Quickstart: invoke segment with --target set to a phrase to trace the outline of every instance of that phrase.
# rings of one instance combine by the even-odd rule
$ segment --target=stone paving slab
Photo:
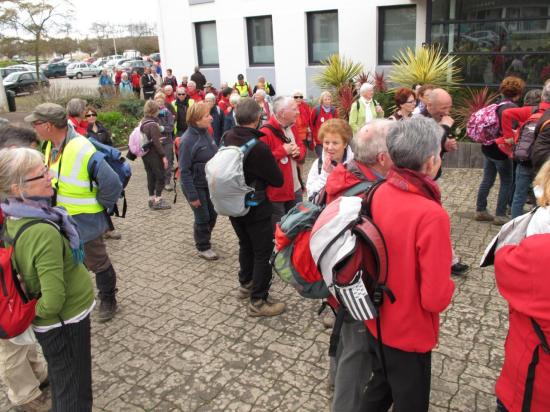
[[[140,160],[133,163],[134,175],[128,189],[129,212],[126,219],[116,219],[115,224],[124,238],[108,241],[109,252],[119,275],[119,299],[121,310],[112,322],[100,325],[92,317],[92,339],[94,411],[184,411],[194,412],[227,411],[274,411],[329,412],[330,394],[327,388],[329,331],[324,330],[316,314],[319,302],[300,298],[294,290],[275,277],[272,288],[273,297],[287,302],[288,310],[281,316],[270,319],[254,319],[246,316],[246,304],[236,298],[237,276],[237,240],[227,218],[220,217],[213,235],[213,245],[222,258],[215,262],[207,262],[197,257],[192,236],[192,213],[180,192],[172,211],[150,211],[147,207],[145,175]],[[472,221],[472,211],[482,171],[473,169],[447,169],[441,182],[444,204],[452,218],[452,235],[456,250],[465,263],[475,266],[466,278],[457,280],[452,306],[442,315],[440,343],[433,355],[431,411],[494,411],[494,384],[503,360],[503,343],[507,328],[507,307],[496,288],[492,269],[476,268],[481,252],[497,230],[493,225]],[[0,411],[10,410],[3,386],[0,390]],[[490,200],[491,210],[495,203],[494,195]]]

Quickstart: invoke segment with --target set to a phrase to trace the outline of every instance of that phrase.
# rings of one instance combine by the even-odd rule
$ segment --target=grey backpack
[[[257,205],[257,202],[253,201],[255,189],[246,184],[245,179],[243,165],[246,158],[252,148],[258,143],[258,139],[252,139],[244,145],[240,147],[236,146],[221,146],[217,153],[206,163],[205,170],[210,196],[210,198],[217,213],[224,216],[238,217],[246,215],[249,211],[251,206]]]

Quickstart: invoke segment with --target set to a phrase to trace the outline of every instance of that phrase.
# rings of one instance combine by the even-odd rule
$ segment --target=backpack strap
[[[539,359],[539,348],[542,348],[546,354],[550,355],[550,348],[547,340],[540,326],[533,318],[530,318],[531,323],[535,332],[541,343],[536,346],[533,352],[531,361],[529,365],[525,385],[525,389],[521,412],[530,412],[534,386],[535,372]]]
[[[271,132],[285,143],[290,143],[291,141],[281,130],[268,123],[267,123],[262,126],[260,130],[264,128],[269,129]]]
[[[345,319],[347,311],[341,304],[336,313],[336,317],[332,332],[330,338],[329,349],[328,353],[330,357],[335,357],[337,352],[337,348],[339,344],[340,337],[340,333]]]

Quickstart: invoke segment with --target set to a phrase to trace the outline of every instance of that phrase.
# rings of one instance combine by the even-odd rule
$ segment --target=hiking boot
[[[152,209],[154,204],[154,200],[149,199],[148,202],[148,206],[151,210]]]
[[[510,219],[506,216],[495,216],[492,222],[494,224],[492,225],[501,226],[510,221]]]
[[[451,266],[451,275],[456,276],[461,276],[465,275],[468,271],[469,270],[469,266],[465,264],[458,262]]]
[[[251,281],[244,285],[240,285],[238,289],[238,293],[237,297],[242,300],[250,298],[252,292],[251,287],[252,289],[252,281]]]
[[[202,259],[213,261],[213,260],[217,260],[220,257],[211,249],[207,249],[209,250],[202,251],[198,251],[198,253],[199,257],[204,258]]]
[[[173,191],[173,187],[169,184],[166,184],[164,188],[164,190],[169,192]]]
[[[477,211],[476,210],[474,219],[477,221],[483,221],[492,222],[494,218],[494,217],[485,210],[483,211]]]
[[[121,234],[118,232],[114,230],[113,231],[109,231],[105,233],[104,237],[107,239],[121,240]]]
[[[171,205],[167,204],[164,199],[160,199],[159,201],[155,202],[153,202],[152,209],[155,210],[164,210],[171,209]]]
[[[254,302],[250,302],[247,309],[248,315],[252,317],[267,317],[276,316],[282,314],[285,310],[286,305],[282,302],[272,302],[265,300],[259,300]]]
[[[112,319],[115,315],[118,309],[118,306],[115,298],[102,300],[101,299],[97,317],[99,323],[103,323],[108,321]]]
[[[52,401],[44,391],[38,397],[31,401],[21,405],[15,407],[15,411],[22,412],[47,412],[51,410],[52,406]]]

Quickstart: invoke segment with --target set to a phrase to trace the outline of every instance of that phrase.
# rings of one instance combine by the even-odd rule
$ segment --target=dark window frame
[[[217,26],[215,20],[211,20],[207,21],[193,22],[195,29],[195,36],[197,51],[197,59],[199,67],[210,68],[219,68],[219,54],[218,57],[218,64],[206,64],[203,62],[202,49],[202,42],[200,30],[200,27],[207,24],[214,24],[216,28],[216,36],[217,34]],[[216,48],[218,46],[216,40]]]
[[[272,15],[261,15],[259,16],[250,16],[246,17],[247,42],[248,46],[248,63],[250,67],[257,67],[268,66],[266,67],[274,66],[274,55],[273,58],[273,63],[258,63],[253,60],[253,45],[251,41],[250,35],[251,31],[252,23],[254,19],[269,18],[271,19],[271,35],[273,40],[273,20]],[[274,46],[274,40],[273,42],[273,48]]]
[[[382,60],[383,55],[384,31],[384,27],[385,13],[382,12],[389,9],[401,9],[410,8],[415,10],[415,15],[417,18],[417,8],[416,4],[408,4],[404,5],[380,6],[378,8],[378,38],[377,57],[378,65],[392,65],[394,61],[390,60]],[[416,32],[415,34],[415,42],[416,40]]]
[[[312,42],[313,32],[313,23],[312,25],[313,16],[323,14],[332,14],[336,13],[336,17],[338,42],[339,44],[339,16],[338,9],[329,9],[331,10],[326,10],[312,11],[306,12],[306,21],[307,37],[308,59],[308,66],[320,66],[322,65],[321,61],[313,60],[313,46]]]

